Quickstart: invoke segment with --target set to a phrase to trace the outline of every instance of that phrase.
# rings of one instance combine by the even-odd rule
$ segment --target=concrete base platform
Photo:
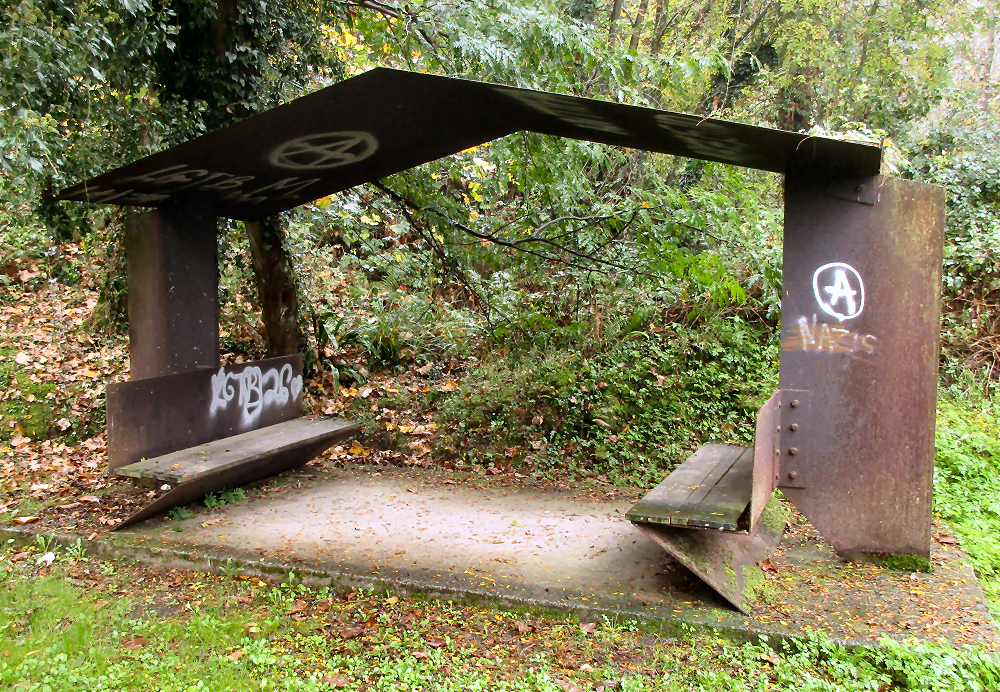
[[[531,608],[554,609],[594,618],[597,612],[634,616],[668,625],[683,623],[721,628],[735,635],[753,633],[792,635],[816,628],[841,641],[874,642],[883,636],[937,638],[1000,649],[1000,639],[970,564],[954,546],[934,543],[932,574],[843,563],[800,517],[793,518],[776,555],[764,564],[769,586],[767,600],[744,617],[623,518],[635,498],[603,499],[603,490],[561,490],[512,484],[508,477],[484,479],[437,471],[377,468],[323,469],[312,465],[280,476],[237,505],[197,512],[192,518],[178,522],[158,517],[119,532],[118,537],[150,554],[182,556],[189,561],[226,557],[275,569],[283,567],[346,586],[361,584],[468,599],[484,599]]]

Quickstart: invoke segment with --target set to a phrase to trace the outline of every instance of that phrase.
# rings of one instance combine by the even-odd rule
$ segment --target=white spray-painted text
[[[298,399],[302,389],[303,379],[301,375],[293,377],[292,365],[286,363],[280,369],[272,368],[264,372],[257,366],[251,366],[238,373],[227,373],[223,367],[212,378],[212,396],[210,414],[213,418],[218,412],[227,410],[234,402],[242,409],[241,424],[245,427],[253,424],[260,416],[265,408],[283,406]]]

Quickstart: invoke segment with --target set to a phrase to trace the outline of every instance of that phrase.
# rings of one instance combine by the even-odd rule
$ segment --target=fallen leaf
[[[30,556],[30,552],[19,552],[10,558],[11,562],[18,562]]]
[[[71,502],[64,505],[57,506],[57,509],[66,510],[72,509],[83,505],[79,502]]]
[[[101,501],[95,496],[91,495],[87,495],[79,498],[79,502],[98,503]]]
[[[242,655],[243,651],[238,649],[234,651],[226,657],[228,660],[235,661]]]
[[[30,363],[31,359],[29,355],[20,351],[14,358],[15,363],[22,365],[26,365]]]
[[[315,606],[318,611],[323,612],[329,611],[333,604],[333,598],[326,598],[316,602]]]
[[[40,518],[36,516],[29,516],[25,517],[18,517],[13,520],[19,524],[26,524],[31,523],[36,521]]]
[[[342,639],[349,640],[357,637],[364,633],[364,628],[345,628],[340,632],[340,636]]]
[[[97,532],[92,532],[87,538],[88,541],[93,541],[98,539],[99,535]]]
[[[147,644],[147,639],[143,636],[140,635],[133,638],[124,640],[122,643],[122,648],[133,650],[141,648]]]
[[[426,375],[433,367],[434,363],[430,362],[422,366],[416,370],[422,375]]]
[[[398,602],[399,598],[394,596],[387,599],[386,598],[386,603],[390,605],[394,605]]]
[[[580,626],[580,630],[586,634],[590,634],[594,632],[598,624],[592,622],[590,623],[582,623]]]
[[[345,676],[341,675],[331,675],[327,674],[321,678],[321,682],[331,685],[338,688],[346,687],[351,684],[351,680]]]
[[[352,441],[352,445],[349,450],[349,454],[358,455],[364,454],[367,450],[356,441]]]
[[[453,380],[449,380],[439,387],[438,386],[438,390],[442,392],[446,392],[451,391],[457,388],[457,383]]]
[[[513,626],[519,635],[524,635],[532,632],[536,629],[532,625],[519,621],[514,621]]]
[[[780,661],[780,657],[776,655],[770,654],[760,655],[759,660],[771,663],[772,664],[776,664]]]
[[[424,639],[424,643],[429,647],[437,649],[443,647],[446,642],[443,638],[430,637]]]
[[[299,600],[295,600],[292,604],[288,612],[290,614],[297,614],[302,612],[306,609],[307,605],[305,601]]]
[[[760,568],[765,571],[777,571],[777,568],[771,562],[769,558],[765,558],[765,559],[757,563]]]
[[[568,681],[556,680],[555,683],[565,692],[583,692],[582,688],[572,682]]]
[[[431,452],[431,448],[423,441],[414,441],[409,443],[409,447],[413,450],[414,457],[418,457],[425,456]]]
[[[412,654],[414,658],[421,659],[426,659],[429,657],[429,653],[425,651],[419,650],[415,650]]]
[[[953,545],[957,545],[957,541],[954,537],[948,536],[941,536],[937,539],[940,544]]]
[[[65,431],[71,427],[72,427],[72,423],[68,418],[63,417],[56,421],[56,424],[59,426],[60,430]]]

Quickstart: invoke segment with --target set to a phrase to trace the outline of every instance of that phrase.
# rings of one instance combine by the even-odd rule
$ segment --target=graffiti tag
[[[210,414],[213,418],[220,411],[228,410],[234,402],[242,410],[241,423],[244,427],[252,425],[266,408],[283,406],[298,399],[302,391],[303,381],[302,375],[293,377],[292,365],[286,363],[280,368],[272,368],[264,372],[257,366],[251,366],[238,373],[227,373],[223,367],[212,378],[212,393]]]
[[[822,265],[814,272],[813,279],[814,296],[821,310],[842,322],[858,317],[865,308],[865,292],[862,277],[858,271],[846,263],[836,262]]]

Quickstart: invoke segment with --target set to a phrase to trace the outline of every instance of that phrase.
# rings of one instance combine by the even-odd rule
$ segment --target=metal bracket
[[[802,471],[804,465],[802,460],[808,452],[808,426],[811,398],[811,392],[806,390],[780,390],[778,425],[779,442],[775,467],[776,475],[775,479],[777,487],[805,488],[805,481]]]

